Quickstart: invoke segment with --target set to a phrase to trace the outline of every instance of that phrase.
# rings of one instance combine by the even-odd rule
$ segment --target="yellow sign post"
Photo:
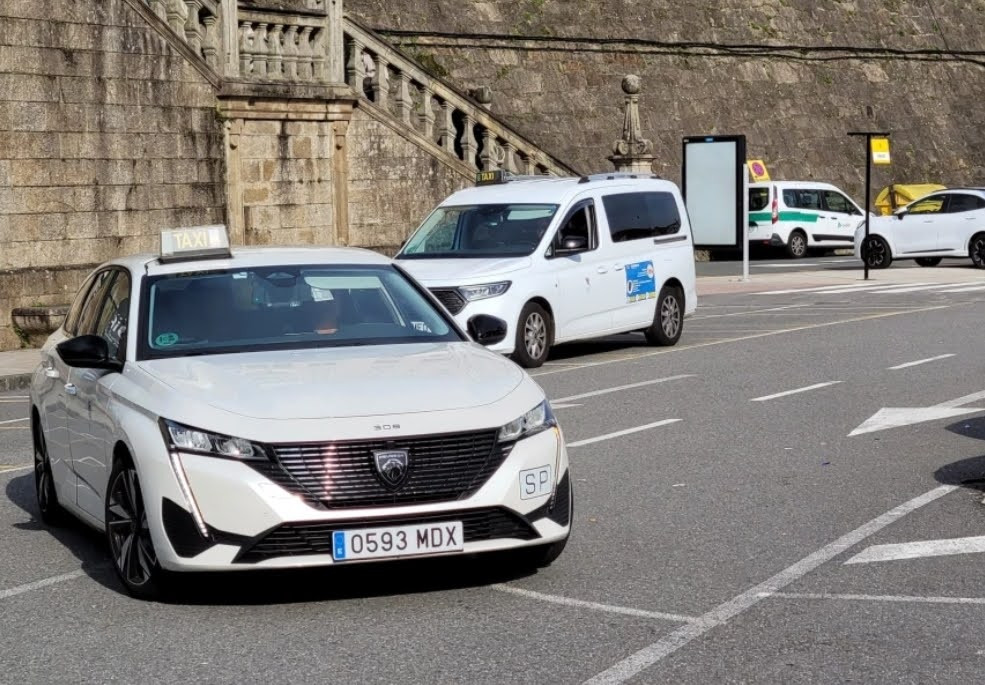
[[[762,160],[749,160],[747,163],[753,182],[766,182],[770,181],[770,177],[767,168]]]
[[[890,146],[890,142],[888,138],[872,138],[871,143],[872,163],[878,165],[887,165],[891,164]]]

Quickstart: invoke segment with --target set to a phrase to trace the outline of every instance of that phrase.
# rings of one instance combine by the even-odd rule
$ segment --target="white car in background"
[[[855,255],[866,262],[871,269],[888,268],[894,260],[913,259],[921,266],[936,266],[945,258],[970,258],[977,268],[985,268],[985,188],[956,188],[934,193],[917,200],[898,210],[893,215],[876,217],[870,220],[869,235],[866,239],[864,222],[859,224],[855,232]]]
[[[35,454],[35,482],[41,519],[54,525],[68,513],[105,534],[117,574],[133,596],[154,598],[184,571],[223,571],[358,563],[385,559],[509,550],[515,563],[539,567],[551,563],[563,550],[571,527],[571,485],[563,436],[541,388],[518,366],[472,341],[495,345],[506,333],[505,323],[483,314],[468,320],[472,340],[428,294],[388,259],[363,249],[229,249],[223,226],[164,232],[161,255],[124,258],[102,265],[86,280],[62,327],[46,342],[31,387],[31,423]]]

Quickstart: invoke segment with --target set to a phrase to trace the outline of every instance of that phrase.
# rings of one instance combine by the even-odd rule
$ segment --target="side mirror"
[[[118,360],[110,357],[107,341],[103,337],[92,335],[83,335],[64,341],[56,346],[56,350],[62,360],[70,367],[108,370],[118,372],[122,370],[123,364]]]
[[[554,251],[554,256],[565,256],[579,253],[586,250],[588,246],[587,239],[580,237],[568,237],[563,239],[561,246]]]
[[[477,314],[469,319],[467,324],[468,332],[474,341],[484,346],[488,346],[496,344],[503,341],[507,335],[507,323],[499,318],[484,314]]]
[[[897,212],[896,217],[899,220],[903,220],[907,213],[905,211],[904,211]]]

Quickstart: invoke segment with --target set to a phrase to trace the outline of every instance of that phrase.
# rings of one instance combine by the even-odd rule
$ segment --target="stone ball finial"
[[[639,76],[630,74],[626,76],[622,81],[622,90],[628,95],[636,95],[640,93],[641,89],[641,79]]]
[[[483,85],[476,88],[472,91],[473,96],[481,105],[486,106],[491,105],[493,98],[493,94],[492,89],[488,86]]]

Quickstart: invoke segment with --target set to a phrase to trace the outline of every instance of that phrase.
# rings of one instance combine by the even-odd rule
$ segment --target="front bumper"
[[[467,554],[540,545],[562,540],[569,535],[572,497],[567,458],[560,429],[552,429],[516,443],[505,461],[477,491],[466,499],[412,505],[330,509],[286,489],[250,466],[236,461],[182,453],[178,457],[194,501],[191,506],[172,475],[173,487],[145,488],[151,530],[159,560],[164,568],[177,571],[210,571],[285,568],[363,563],[359,561],[335,562],[331,551],[334,531],[459,521],[463,522],[464,550],[450,554]],[[520,471],[551,465],[554,482],[550,492],[528,499],[522,499]],[[209,533],[203,536],[191,508],[196,507]]]

